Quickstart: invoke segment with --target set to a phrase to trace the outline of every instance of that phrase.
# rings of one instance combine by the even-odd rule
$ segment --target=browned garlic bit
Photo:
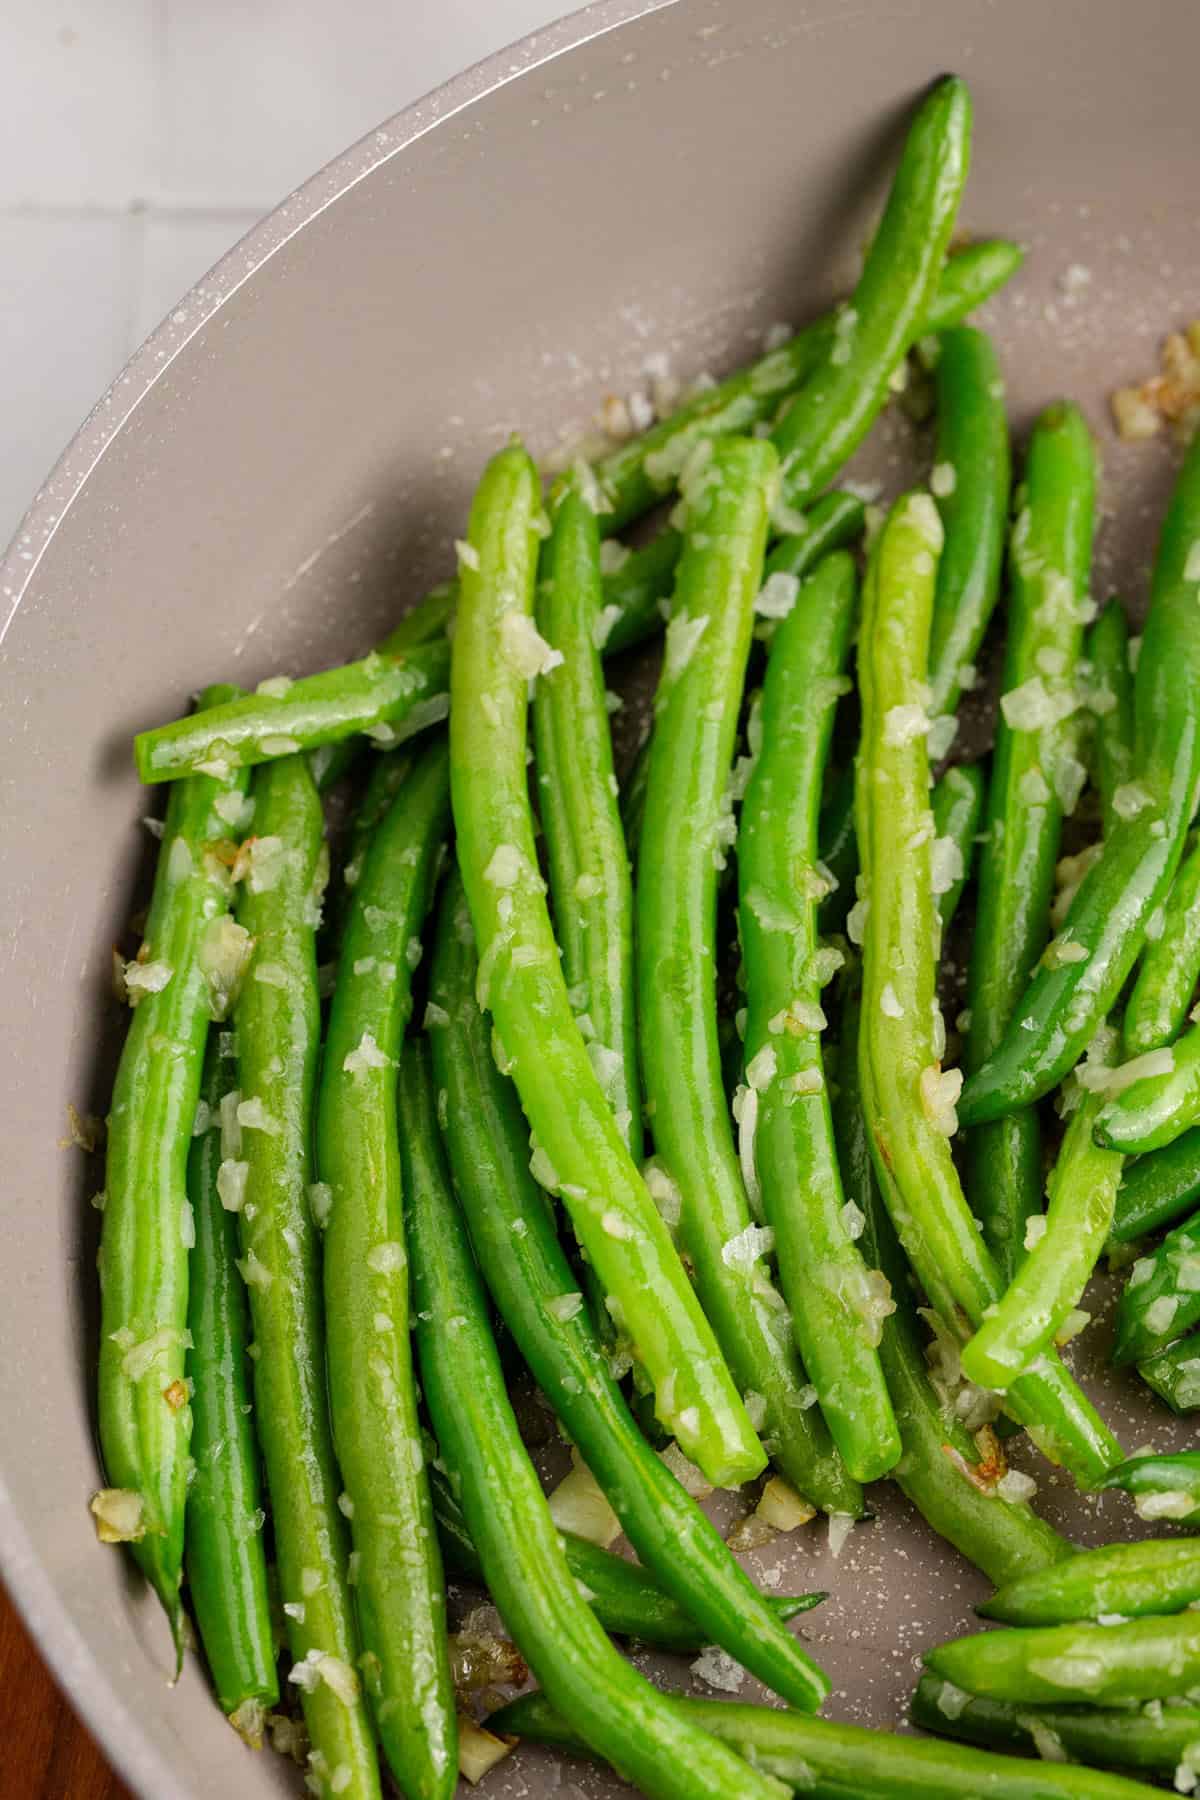
[[[1185,444],[1190,442],[1200,421],[1200,322],[1198,318],[1183,331],[1167,335],[1161,354],[1161,371],[1138,385],[1120,388],[1112,394],[1111,407],[1119,436],[1128,441],[1142,440],[1158,434],[1164,423],[1170,424],[1178,441]]]

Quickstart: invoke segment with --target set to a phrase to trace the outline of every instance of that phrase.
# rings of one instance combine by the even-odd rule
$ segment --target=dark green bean
[[[304,757],[290,756],[264,765],[254,780],[256,842],[238,906],[238,920],[255,941],[254,959],[235,1011],[240,1092],[227,1097],[222,1111],[230,1136],[221,1173],[222,1199],[239,1211],[243,1259],[255,1340],[255,1423],[264,1459],[273,1520],[276,1558],[293,1666],[289,1678],[300,1689],[308,1735],[323,1761],[322,1792],[378,1800],[378,1762],[357,1668],[359,1646],[348,1583],[347,1548],[327,1411],[324,1326],[313,1210],[325,1196],[312,1188],[311,1126],[320,1026],[315,943],[324,861],[320,799]]]
[[[1200,534],[1200,438],[1185,459],[1163,527],[1153,577],[1151,603],[1134,683],[1135,721],[1134,781],[1128,785],[1117,809],[1123,815],[1073,899],[1059,937],[1083,950],[1080,961],[1041,963],[1014,1010],[1003,1040],[966,1084],[960,1106],[960,1119],[970,1127],[1027,1105],[1053,1088],[1076,1062],[1114,1002],[1142,946],[1148,922],[1165,899],[1182,854],[1200,780],[1200,558],[1192,555]]]
[[[952,1684],[928,1672],[922,1676],[912,1701],[911,1721],[921,1729],[983,1747],[1094,1764],[1132,1769],[1147,1775],[1173,1776],[1186,1751],[1200,1739],[1200,1709],[1179,1705],[1164,1707],[1151,1701],[1145,1709],[1096,1709],[1072,1706],[1030,1708],[967,1696]],[[1145,1788],[1127,1786],[1127,1791],[1146,1793]]]
[[[812,1705],[814,1670],[802,1647],[779,1629],[769,1609],[689,1494],[638,1432],[585,1310],[543,1193],[530,1173],[528,1135],[515,1092],[495,1067],[488,1028],[475,1000],[477,958],[461,884],[452,879],[440,907],[427,1016],[446,1148],[478,1259],[500,1312],[537,1380],[616,1512],[642,1562],[706,1634],[794,1704]]]
[[[741,1703],[679,1698],[672,1702],[681,1715],[730,1741],[755,1766],[776,1776],[808,1800],[1109,1800],[1146,1800],[1146,1789],[1138,1782],[1054,1763],[1028,1762],[909,1736],[901,1736]],[[549,1744],[568,1753],[587,1754],[580,1738],[542,1692],[521,1697],[490,1717],[489,1728]]]
[[[1040,1628],[1018,1628],[975,1634],[938,1647],[924,1656],[926,1666],[968,1693],[1021,1704],[1104,1703],[1162,1698],[1185,1692],[1200,1676],[1200,1617],[1190,1612],[1175,1616],[1142,1618],[1114,1625],[1078,1623]]]
[[[92,1503],[102,1537],[126,1542],[167,1610],[178,1652],[182,1656],[181,1580],[191,1413],[184,1379],[188,1316],[188,1253],[194,1229],[186,1187],[187,1161],[200,1087],[208,1023],[241,957],[227,912],[231,889],[228,867],[211,849],[241,816],[244,781],[201,776],[171,793],[143,943],[125,975],[129,998],[136,1003],[118,1068],[108,1120],[105,1203],[100,1254],[101,1324],[98,1388],[100,1438],[107,1478],[121,1500],[105,1491]],[[235,690],[211,688],[201,702],[218,704]]]
[[[645,1793],[666,1800],[745,1800],[776,1795],[778,1788],[700,1730],[678,1720],[665,1700],[620,1656],[578,1592],[538,1479],[519,1436],[489,1326],[486,1302],[441,1155],[425,1046],[409,1045],[400,1064],[399,1105],[410,1235],[417,1344],[427,1405],[451,1484],[456,1490],[491,1593],[518,1648],[554,1701],[567,1712],[588,1743]]]
[[[859,1219],[842,1192],[822,1057],[822,989],[832,973],[818,944],[815,911],[825,883],[817,868],[817,810],[829,739],[855,619],[857,585],[853,561],[844,551],[826,558],[792,597],[791,609],[775,628],[762,695],[762,744],[744,797],[738,855],[741,936],[748,1006],[744,1045],[747,1087],[741,1101],[743,1132],[747,1129],[746,1107],[756,1107],[751,1156],[765,1220],[773,1232],[782,1293],[791,1311],[794,1335],[831,1434],[852,1477],[863,1482],[880,1478],[899,1458],[901,1445],[877,1350],[881,1327],[879,1293],[853,1240]]]
[[[884,214],[875,233],[860,279],[849,302],[839,311],[829,344],[772,433],[782,463],[785,510],[809,504],[854,452],[886,400],[890,382],[911,345],[922,335],[953,226],[968,168],[972,105],[964,82],[944,76],[923,99],[910,126]]]
[[[1107,1489],[1120,1489],[1135,1497],[1138,1512],[1142,1518],[1195,1524],[1200,1518],[1200,1454],[1193,1451],[1173,1454],[1135,1456],[1111,1470],[1101,1485]]]
[[[249,1742],[261,1741],[264,1709],[278,1703],[279,1691],[262,1534],[246,1526],[260,1516],[262,1497],[247,1358],[249,1319],[245,1287],[237,1268],[237,1221],[222,1203],[216,1180],[222,1159],[220,1102],[238,1083],[231,1031],[210,1031],[197,1125],[188,1160],[187,1187],[195,1229],[190,1255],[187,1374],[191,1385],[193,1478],[188,1489],[185,1538],[187,1578],[191,1603],[218,1702]]]
[[[1001,711],[992,765],[968,981],[969,1026],[965,1056],[968,1070],[979,1068],[995,1050],[1046,941],[1064,808],[1076,764],[1071,717],[1092,555],[1096,458],[1091,434],[1079,410],[1061,401],[1045,411],[1034,426],[1026,458],[1025,499],[1014,524],[1011,548],[1011,589]],[[1026,1223],[1041,1210],[1040,1136],[1036,1114],[1030,1109],[967,1134],[966,1185],[986,1243],[1010,1282],[1024,1258]]]
[[[1117,1243],[1128,1242],[1149,1234],[1188,1212],[1200,1193],[1200,1127],[1179,1136],[1169,1147],[1126,1163],[1117,1198],[1111,1237]]]
[[[1118,1366],[1148,1359],[1200,1322],[1200,1215],[1196,1215],[1171,1232],[1146,1256],[1134,1262],[1118,1304],[1113,1359]]]
[[[1138,1374],[1142,1381],[1177,1413],[1183,1414],[1200,1408],[1200,1332],[1182,1338],[1157,1355],[1138,1364]]]
[[[1115,793],[1131,779],[1133,749],[1133,681],[1128,659],[1129,639],[1127,618],[1119,599],[1110,600],[1088,632],[1084,651],[1090,667],[1088,682],[1090,707],[1095,716],[1096,777],[1101,799],[1104,834],[1109,836],[1121,817],[1112,804]]]
[[[938,878],[934,884],[938,914],[944,934],[953,919],[971,871],[977,834],[984,803],[984,779],[978,764],[952,766],[932,788],[931,806],[936,844],[940,844]]]
[[[714,960],[718,871],[724,866],[734,833],[730,773],[777,459],[769,444],[744,438],[720,441],[686,484],[686,547],[680,560],[664,665],[656,697],[636,890],[636,943],[642,1064],[656,1150],[681,1197],[679,1239],[694,1268],[697,1291],[743,1394],[761,1395],[763,1426],[773,1456],[791,1483],[815,1503],[858,1515],[861,1496],[835,1456],[823,1426],[802,1403],[805,1379],[796,1354],[786,1307],[762,1260],[770,1240],[753,1224],[721,1077]],[[743,1145],[753,1144],[752,1116],[745,1116]]]
[[[1170,1043],[1181,1030],[1193,1001],[1200,970],[1200,845],[1193,841],[1174,879],[1164,906],[1161,934],[1152,939],[1148,933],[1140,967],[1125,1011],[1124,1040],[1131,1057]]]
[[[1200,1539],[1178,1539],[1115,1544],[1081,1551],[1049,1568],[1002,1586],[996,1594],[976,1608],[982,1617],[1027,1627],[1066,1624],[1083,1619],[1105,1622],[1107,1614],[1131,1617],[1176,1613],[1200,1598]]]
[[[420,955],[420,935],[449,823],[448,753],[443,740],[425,750],[370,838],[348,913],[326,1035],[316,1115],[316,1151],[319,1176],[329,1190],[323,1261],[329,1401],[335,1448],[347,1497],[356,1573],[355,1598],[373,1714],[389,1766],[406,1795],[449,1798],[458,1779],[455,1704],[446,1633],[444,1588],[424,1467],[409,1335],[407,1258],[396,1112],[396,1063],[411,1008],[412,972]]]

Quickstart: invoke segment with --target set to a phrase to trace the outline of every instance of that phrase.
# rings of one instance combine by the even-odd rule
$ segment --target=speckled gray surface
[[[94,1327],[95,1170],[61,1147],[67,1103],[103,1112],[120,1025],[105,997],[108,948],[128,919],[146,850],[127,738],[209,678],[307,670],[367,645],[386,619],[444,570],[481,457],[518,424],[540,450],[583,425],[608,391],[630,392],[654,352],[685,376],[741,360],[776,320],[800,321],[847,282],[912,94],[947,65],[970,78],[977,102],[976,159],[963,222],[1029,242],[1029,269],[987,315],[1002,346],[1015,429],[1059,391],[1079,399],[1096,425],[1106,459],[1097,591],[1117,585],[1138,605],[1171,460],[1166,446],[1117,447],[1107,424],[1106,391],[1155,368],[1160,336],[1196,313],[1200,226],[1190,185],[1198,15],[1164,0],[1145,0],[1134,33],[1119,0],[995,6],[988,0],[914,0],[864,11],[783,0],[683,0],[636,19],[637,6],[603,5],[483,66],[400,118],[314,180],[187,296],[89,419],[33,509],[0,575],[0,713],[7,1030],[0,1081],[9,1121],[0,1191],[7,1301],[0,1313],[0,1547],[5,1575],[56,1668],[138,1792],[166,1800],[291,1791],[295,1775],[268,1758],[249,1759],[218,1719],[195,1667],[169,1692],[164,1628],[120,1560],[95,1547],[85,1507],[96,1478],[88,1371]],[[885,1489],[835,1562],[819,1526],[749,1557],[750,1568],[833,1596],[801,1626],[835,1679],[835,1716],[898,1723],[925,1643],[965,1626],[981,1583]],[[1104,1305],[1071,1354],[1130,1446],[1186,1436],[1104,1371]],[[521,1752],[488,1778],[489,1797],[618,1792],[602,1775]],[[1088,1540],[1131,1530],[1124,1501],[1081,1502],[1042,1466],[1039,1505]],[[888,419],[857,473],[892,490],[928,451],[900,419]]]

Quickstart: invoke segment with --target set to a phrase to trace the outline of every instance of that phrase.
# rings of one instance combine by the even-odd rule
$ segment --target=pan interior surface
[[[1173,464],[1170,444],[1118,445],[1108,421],[1108,392],[1155,370],[1161,338],[1200,311],[1200,219],[1191,184],[1200,12],[1143,0],[1134,30],[1121,0],[999,7],[987,0],[907,0],[859,10],[806,0],[683,0],[643,12],[620,1],[598,6],[483,66],[386,125],[293,197],[185,299],[111,390],[38,497],[0,575],[0,711],[6,852],[0,874],[9,942],[3,1080],[10,1124],[0,1196],[7,1294],[0,1312],[0,1547],[5,1575],[59,1676],[136,1791],[165,1800],[297,1792],[297,1772],[271,1756],[251,1757],[222,1722],[195,1661],[171,1690],[166,1627],[122,1558],[97,1547],[86,1508],[99,1477],[93,1417],[99,1162],[68,1146],[67,1108],[103,1115],[122,1029],[108,991],[110,950],[141,901],[150,847],[128,745],[135,729],[178,713],[204,682],[304,672],[361,652],[447,569],[483,459],[516,428],[539,454],[586,427],[606,395],[637,390],[663,359],[683,379],[746,361],[777,322],[801,323],[851,285],[915,94],[947,67],[967,77],[976,103],[973,167],[962,217],[970,233],[1015,236],[1030,248],[1026,270],[983,314],[1000,347],[1017,444],[1037,409],[1061,393],[1085,407],[1105,457],[1096,597],[1118,590],[1138,609]],[[835,1683],[830,1715],[889,1727],[902,1721],[923,1648],[969,1628],[984,1583],[885,1486],[836,1559],[820,1523],[749,1555],[746,1566],[780,1592],[832,1591],[802,1630]],[[1107,1368],[1109,1293],[1101,1280],[1094,1325],[1067,1354],[1127,1446],[1173,1447],[1188,1433]],[[1040,1484],[1039,1509],[1081,1542],[1100,1542],[1135,1529],[1122,1496],[1089,1499],[1023,1451]],[[488,1796],[617,1795],[612,1777],[524,1749],[486,1779]],[[929,439],[889,414],[853,471],[888,494],[929,464]],[[675,1682],[707,1692],[678,1664]]]

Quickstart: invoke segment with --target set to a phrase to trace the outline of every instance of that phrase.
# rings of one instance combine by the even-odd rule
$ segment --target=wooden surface
[[[100,1750],[61,1695],[4,1592],[0,1586],[0,1742],[5,1747],[0,1763],[0,1800],[134,1800],[134,1796],[110,1770]]]

